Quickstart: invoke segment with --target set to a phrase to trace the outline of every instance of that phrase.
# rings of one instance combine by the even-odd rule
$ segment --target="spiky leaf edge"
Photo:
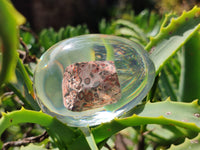
[[[157,75],[168,59],[172,57],[175,53],[177,51],[192,37],[194,33],[195,33],[199,30],[200,26],[200,8],[196,6],[191,10],[187,12],[185,11],[184,10],[181,16],[176,18],[174,16],[173,18],[171,14],[166,15],[166,19],[165,20],[161,26],[160,31],[155,37],[150,37],[150,41],[145,48],[146,50],[150,52],[150,56],[155,64],[156,70]],[[171,40],[169,39],[175,36],[180,43],[174,47],[170,49],[168,49],[166,53],[163,49],[164,48],[166,49],[167,46],[171,46],[173,44],[166,43],[167,41],[174,42],[178,42],[176,41],[171,39]],[[183,29],[180,34],[179,32],[178,35],[176,32],[180,30],[180,28],[182,28],[187,24],[188,24],[187,30]],[[162,49],[157,45],[161,45],[162,43]],[[163,56],[161,62],[158,61],[162,58],[160,57]],[[193,28],[188,29],[188,27],[192,27],[193,25]],[[167,45],[163,45],[164,41]],[[168,25],[167,22],[170,21]],[[192,26],[191,22],[193,22]],[[175,32],[176,34],[174,35],[173,35]],[[173,43],[176,44],[178,43]]]

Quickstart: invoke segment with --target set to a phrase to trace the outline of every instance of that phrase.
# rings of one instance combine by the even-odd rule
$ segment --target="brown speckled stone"
[[[113,61],[91,61],[89,62],[83,62],[72,64],[66,67],[65,70],[62,83],[62,89],[64,106],[68,109],[74,111],[82,111],[89,110],[95,108],[103,107],[103,106],[117,102],[121,97],[121,92],[118,77],[115,66]]]

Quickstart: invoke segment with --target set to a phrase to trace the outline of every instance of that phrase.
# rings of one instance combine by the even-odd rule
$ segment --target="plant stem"
[[[146,130],[146,125],[141,125],[140,128],[140,133],[138,137],[138,143],[135,148],[135,150],[144,150],[145,149],[145,145],[144,141],[145,139],[143,134]]]
[[[42,135],[31,137],[25,138],[21,140],[17,141],[11,141],[3,144],[2,150],[6,150],[10,148],[8,147],[19,147],[23,145],[23,146],[27,145],[31,143],[39,143],[43,141],[44,140],[49,137],[48,133],[46,131],[41,134]]]

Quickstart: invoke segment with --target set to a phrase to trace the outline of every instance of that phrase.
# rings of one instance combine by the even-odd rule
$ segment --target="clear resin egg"
[[[142,101],[152,86],[154,81],[155,73],[154,63],[151,61],[147,52],[140,46],[134,42],[127,39],[115,36],[98,34],[91,34],[89,35],[84,35],[64,40],[54,45],[42,55],[34,73],[34,87],[37,100],[43,112],[55,117],[70,126],[80,127],[97,125],[104,122],[108,122],[115,118],[124,114]]]

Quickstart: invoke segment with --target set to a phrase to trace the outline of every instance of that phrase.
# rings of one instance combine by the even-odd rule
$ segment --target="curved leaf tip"
[[[16,80],[15,71],[18,55],[17,56],[18,37],[18,30],[17,26],[25,22],[25,18],[18,12],[17,11],[9,0],[1,0],[0,3],[0,35],[2,42],[2,59],[0,77],[0,86],[1,86],[5,83],[11,82],[11,81],[15,82]]]
[[[17,25],[21,25],[25,23],[26,22],[26,18],[20,13],[17,11],[10,1],[6,0],[2,0],[6,2],[4,3],[7,3],[7,6],[10,11],[10,14],[11,12],[14,17],[17,24]]]

